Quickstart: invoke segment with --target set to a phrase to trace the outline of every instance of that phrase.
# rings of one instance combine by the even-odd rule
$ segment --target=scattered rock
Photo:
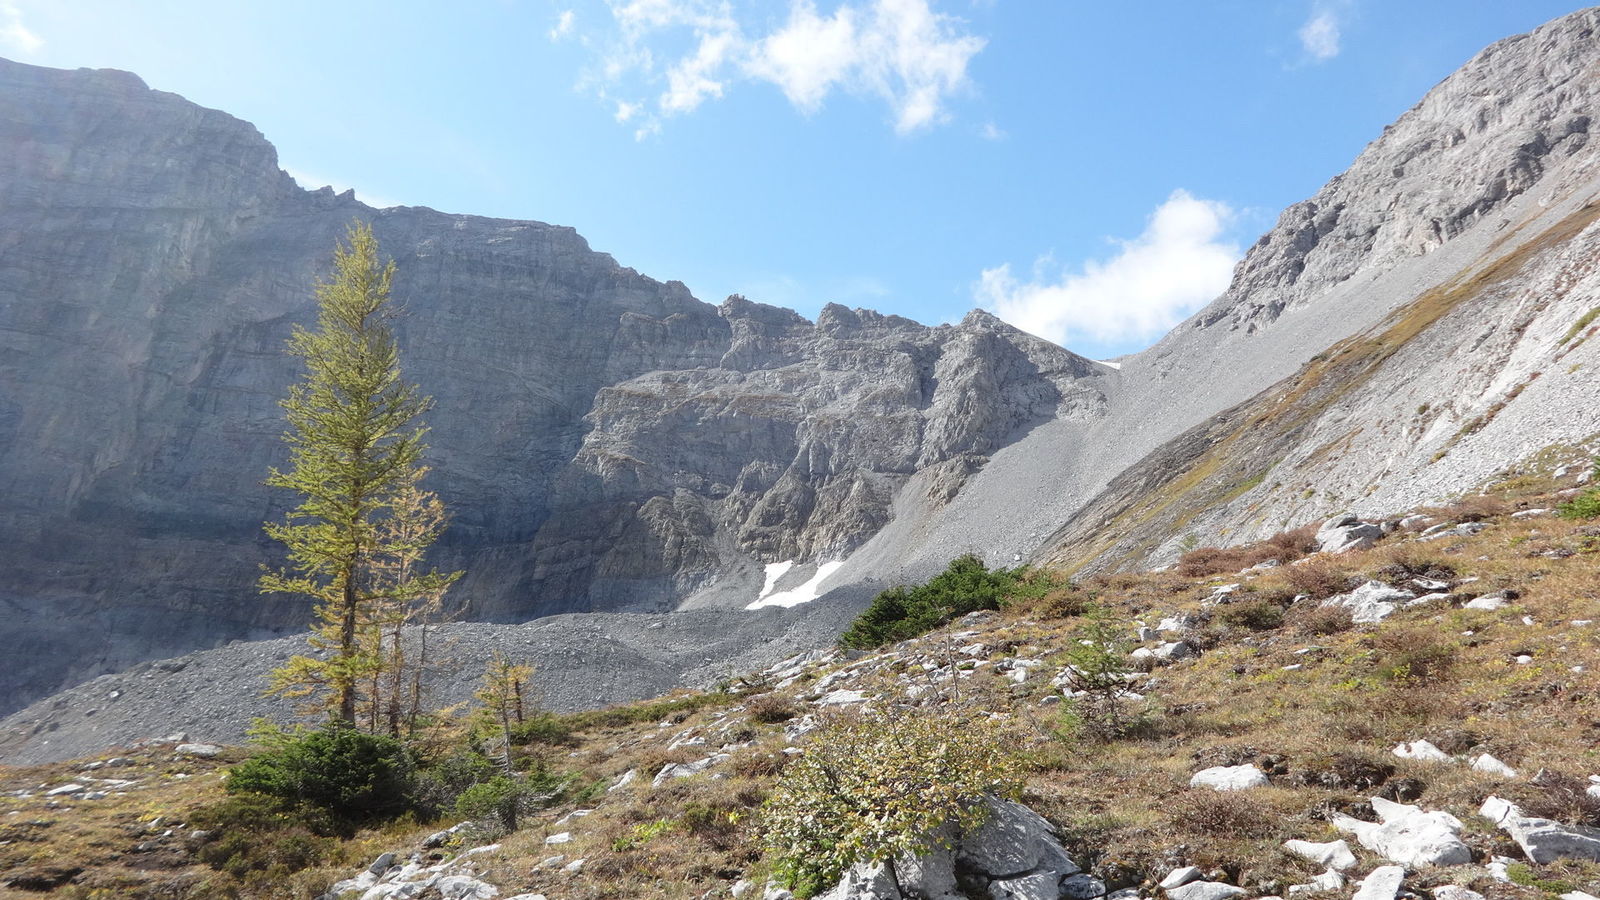
[[[718,753],[692,762],[679,764],[669,764],[663,767],[652,780],[652,787],[658,787],[671,779],[691,777],[725,761],[730,758],[730,754]]]
[[[1415,599],[1417,595],[1412,592],[1392,587],[1380,581],[1370,580],[1351,592],[1331,597],[1322,602],[1324,607],[1344,607],[1350,610],[1352,621],[1363,625],[1378,622],[1398,609],[1402,603]]]
[[[1356,865],[1357,860],[1346,841],[1342,840],[1321,843],[1317,843],[1300,840],[1289,840],[1283,846],[1289,851],[1329,869],[1342,872]]]
[[[1316,535],[1318,550],[1322,552],[1339,553],[1371,548],[1384,534],[1381,525],[1364,522],[1354,515],[1344,515],[1327,520],[1319,529]]]
[[[1190,781],[1190,787],[1208,787],[1217,791],[1234,791],[1267,786],[1269,782],[1265,773],[1252,764],[1234,766],[1219,766],[1206,769],[1194,774]]]
[[[1306,893],[1341,891],[1345,887],[1346,879],[1340,872],[1333,869],[1329,869],[1314,878],[1308,883],[1293,885],[1288,888],[1288,893],[1292,896],[1297,894]]]
[[[1249,892],[1237,886],[1221,882],[1205,881],[1196,881],[1166,891],[1167,896],[1172,900],[1225,900],[1243,896]]]
[[[215,744],[201,743],[181,743],[174,749],[174,753],[179,756],[184,756],[204,758],[213,758],[223,753],[223,748]]]
[[[1405,870],[1402,866],[1393,865],[1377,867],[1362,881],[1352,900],[1394,900],[1400,890],[1404,880]]]
[[[1204,872],[1197,866],[1189,865],[1174,869],[1157,885],[1164,890],[1169,890],[1200,879]]]
[[[1375,796],[1369,801],[1380,821],[1376,823],[1366,822],[1344,815],[1336,815],[1329,821],[1340,830],[1355,834],[1360,843],[1389,860],[1411,866],[1467,864],[1472,860],[1471,853],[1459,837],[1462,822],[1444,811],[1425,811],[1418,807],[1395,803]]]
[[[1395,756],[1408,759],[1437,762],[1450,762],[1450,756],[1427,740],[1419,740],[1398,745],[1392,751]]]
[[[1507,778],[1517,778],[1517,772],[1512,768],[1489,754],[1482,754],[1471,761],[1471,768],[1478,771]]]
[[[1564,825],[1549,819],[1524,816],[1516,805],[1495,796],[1489,796],[1480,808],[1479,814],[1494,823],[1517,843],[1530,861],[1542,865],[1561,859],[1578,859],[1600,861],[1600,829]]]

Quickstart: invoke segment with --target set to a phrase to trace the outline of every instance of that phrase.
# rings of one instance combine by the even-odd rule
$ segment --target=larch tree
[[[393,668],[405,664],[398,627],[417,611],[434,603],[460,574],[423,568],[421,555],[442,531],[445,515],[436,497],[419,488],[425,429],[419,420],[432,401],[400,377],[398,348],[390,325],[396,313],[389,298],[395,263],[382,263],[370,225],[356,222],[334,250],[332,277],[317,284],[318,320],[314,331],[297,327],[288,342],[290,352],[304,361],[306,374],[281,403],[287,414],[290,463],[287,471],[271,470],[266,484],[296,492],[302,499],[281,522],[266,523],[266,534],[287,546],[288,567],[263,572],[258,586],[264,592],[304,595],[317,603],[311,643],[322,656],[297,656],[273,673],[270,691],[312,698],[335,719],[353,725],[362,702],[370,703],[373,731],[384,716],[377,690],[388,681],[400,692]],[[375,691],[363,701],[363,688]]]

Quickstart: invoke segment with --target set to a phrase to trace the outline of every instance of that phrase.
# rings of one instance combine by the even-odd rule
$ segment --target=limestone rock
[[[1297,855],[1335,871],[1344,871],[1355,866],[1358,861],[1344,840],[1320,843],[1309,842],[1302,840],[1290,840],[1284,843],[1284,848]]]
[[[1402,743],[1393,748],[1392,752],[1396,757],[1434,762],[1450,762],[1450,757],[1439,748],[1427,740],[1417,740],[1407,743]]]
[[[1244,896],[1249,892],[1237,886],[1220,882],[1194,881],[1175,888],[1167,889],[1165,893],[1170,900],[1226,900]]]
[[[1378,524],[1362,522],[1358,517],[1351,515],[1343,515],[1329,520],[1323,524],[1316,535],[1319,551],[1338,553],[1367,549],[1374,545],[1384,534],[1382,527]]]
[[[1194,774],[1189,783],[1190,787],[1205,787],[1218,791],[1235,791],[1267,786],[1269,782],[1265,773],[1253,764],[1234,766],[1219,766],[1206,769]]]
[[[1471,852],[1459,838],[1461,822],[1444,811],[1425,811],[1418,807],[1396,803],[1374,796],[1370,801],[1379,818],[1379,823],[1364,822],[1345,815],[1335,815],[1330,822],[1341,830],[1355,834],[1360,843],[1389,860],[1409,866],[1466,864],[1471,861]]]
[[[1481,806],[1479,813],[1505,831],[1522,848],[1529,861],[1542,865],[1561,859],[1575,859],[1600,861],[1600,829],[1562,824],[1548,819],[1524,816],[1516,805],[1491,795]]]
[[[1353,900],[1393,900],[1400,891],[1405,875],[1405,867],[1392,865],[1377,867],[1364,879],[1355,894]]]
[[[1375,623],[1387,617],[1407,601],[1415,599],[1416,593],[1395,588],[1377,580],[1370,580],[1353,591],[1328,598],[1322,605],[1328,607],[1341,606],[1350,610],[1352,620],[1357,623]]]

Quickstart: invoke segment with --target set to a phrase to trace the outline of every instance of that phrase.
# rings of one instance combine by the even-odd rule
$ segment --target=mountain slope
[[[1600,12],[1591,8],[1488,47],[1436,87],[1311,199],[1290,208],[1241,260],[1228,291],[1149,349],[1125,359],[1106,415],[1085,423],[1051,423],[999,452],[948,508],[918,511],[886,529],[861,557],[863,571],[901,560],[911,572],[926,573],[965,547],[999,560],[1014,556],[1084,563],[1104,541],[1130,544],[1100,564],[1167,560],[1188,531],[1192,513],[1152,521],[1136,538],[1117,530],[1129,524],[1115,496],[1133,497],[1135,484],[1173,484],[1189,471],[1171,469],[1206,446],[1210,419],[1241,403],[1268,404],[1267,391],[1331,348],[1415,307],[1429,327],[1427,367],[1412,353],[1393,359],[1390,380],[1374,382],[1365,407],[1342,414],[1391,419],[1389,440],[1370,429],[1366,452],[1349,455],[1347,472],[1324,467],[1330,433],[1295,451],[1292,439],[1270,454],[1251,433],[1238,435],[1236,454],[1297,455],[1307,463],[1290,477],[1264,477],[1257,459],[1226,483],[1205,483],[1210,498],[1185,504],[1199,509],[1266,478],[1247,503],[1271,496],[1259,510],[1239,505],[1201,524],[1205,540],[1238,541],[1325,518],[1364,498],[1363,512],[1386,512],[1465,490],[1549,442],[1572,441],[1599,430],[1586,379],[1553,379],[1510,405],[1526,404],[1514,440],[1477,439],[1469,469],[1462,456],[1425,477],[1412,467],[1386,469],[1401,445],[1411,454],[1417,435],[1399,436],[1419,404],[1429,402],[1438,431],[1454,433],[1540,366],[1532,361],[1589,309],[1588,287],[1568,285],[1574,260],[1583,258],[1582,209],[1600,186],[1587,128],[1600,93]],[[1488,293],[1455,317],[1431,318],[1432,299],[1456,291],[1504,259],[1524,260],[1537,255],[1516,278],[1531,294]],[[1345,391],[1362,370],[1342,369],[1329,374],[1331,388]],[[1428,390],[1395,389],[1414,370]],[[1488,324],[1504,319],[1505,335],[1481,340]],[[1514,374],[1497,383],[1496,373],[1515,356]],[[1435,434],[1421,457],[1428,460],[1444,439]]]
[[[956,326],[924,327],[908,320],[830,307],[816,323],[735,297],[717,308],[596,254],[572,229],[403,208],[371,210],[347,194],[301,190],[278,168],[274,149],[249,124],[147,87],[126,72],[51,70],[0,61],[0,487],[1,601],[7,610],[0,638],[31,650],[0,673],[0,712],[95,674],[236,639],[302,629],[309,612],[294,599],[256,595],[257,568],[282,556],[259,532],[291,499],[259,483],[284,454],[279,399],[299,374],[282,347],[293,325],[312,321],[312,287],[348,222],[366,218],[398,268],[394,298],[408,311],[397,327],[405,374],[438,401],[429,418],[433,483],[455,516],[440,553],[469,574],[455,592],[470,618],[519,621],[560,612],[670,609],[697,591],[702,605],[746,605],[762,590],[761,564],[847,553],[879,527],[904,480],[926,470],[949,493],[990,453],[1032,425],[1070,411],[1093,415],[1107,370],[980,314]]]

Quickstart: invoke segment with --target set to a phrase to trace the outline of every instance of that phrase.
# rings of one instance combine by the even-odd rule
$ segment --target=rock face
[[[289,499],[260,485],[268,466],[282,463],[280,397],[299,373],[281,350],[292,326],[312,320],[311,288],[351,219],[371,220],[384,253],[396,259],[403,371],[438,401],[429,418],[433,481],[455,516],[442,553],[469,573],[456,592],[474,618],[513,622],[559,612],[668,609],[708,586],[700,604],[755,600],[761,563],[838,559],[882,526],[902,485],[918,472],[946,499],[998,448],[1040,420],[1098,415],[1105,369],[978,313],[958,325],[928,328],[905,319],[829,306],[817,322],[735,297],[717,308],[619,265],[567,228],[403,208],[371,210],[349,194],[301,190],[277,165],[275,151],[251,125],[111,71],[58,71],[0,61],[0,492],[0,539],[9,550],[0,578],[6,644],[35,648],[0,673],[0,713],[73,681],[147,659],[305,626],[306,610],[288,598],[259,598],[252,585],[258,565],[280,556],[259,534]]]

